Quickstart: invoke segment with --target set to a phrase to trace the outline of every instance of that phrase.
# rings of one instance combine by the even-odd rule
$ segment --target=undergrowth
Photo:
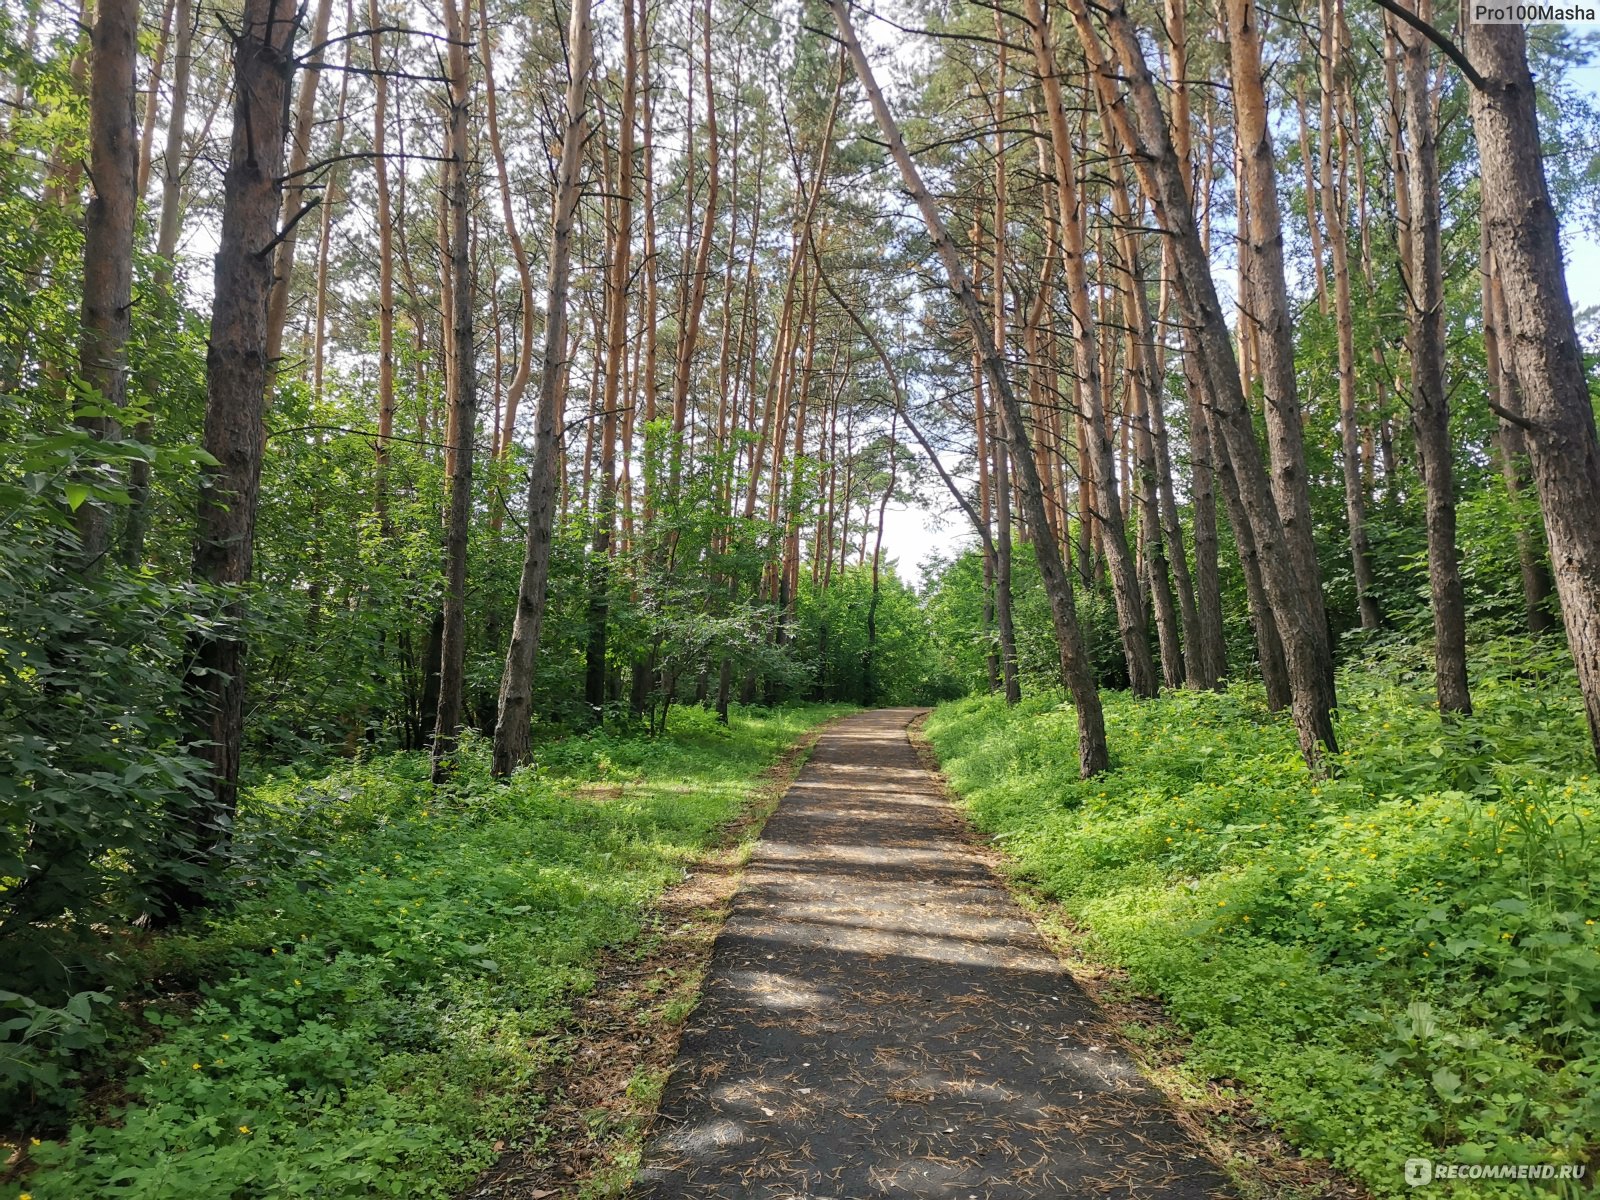
[[[243,801],[238,838],[253,866],[244,901],[192,930],[153,938],[134,951],[140,983],[110,1011],[95,1092],[82,1098],[64,1135],[21,1138],[20,1161],[0,1196],[38,1200],[389,1196],[448,1197],[494,1157],[494,1141],[537,1124],[539,1072],[569,1049],[560,1033],[569,1000],[587,986],[592,956],[637,934],[642,910],[751,798],[759,774],[806,730],[841,709],[812,706],[735,712],[727,729],[699,709],[683,710],[665,737],[576,736],[540,747],[538,764],[502,784],[490,780],[485,746],[468,741],[459,778],[447,791],[430,788],[426,756],[400,753],[307,778],[284,772],[254,786]]]
[[[926,732],[978,824],[999,839],[1019,876],[1058,902],[1086,932],[1092,951],[1126,968],[1135,987],[1163,998],[1169,1014],[1191,1037],[1187,1070],[1239,1082],[1300,1147],[1328,1157],[1384,1196],[1406,1192],[1401,1165],[1412,1155],[1457,1163],[1589,1163],[1587,1176],[1567,1194],[1591,1194],[1600,1117],[1600,792],[1575,683],[1562,649],[1511,639],[1474,653],[1474,717],[1443,721],[1431,704],[1427,663],[1376,653],[1340,673],[1339,754],[1329,779],[1309,776],[1286,717],[1267,713],[1259,686],[1239,684],[1222,693],[1171,692],[1152,702],[1106,696],[1113,770],[1088,782],[1077,779],[1074,713],[1058,696],[1037,696],[1010,710],[994,696],[955,702],[935,711]],[[1527,1184],[1435,1181],[1432,1195],[1527,1195]]]

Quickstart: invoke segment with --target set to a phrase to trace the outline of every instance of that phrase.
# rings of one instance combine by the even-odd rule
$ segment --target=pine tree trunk
[[[499,129],[497,92],[494,78],[491,35],[486,0],[477,0],[480,19],[479,43],[483,66],[486,127],[498,183],[503,223],[518,275],[521,301],[520,332],[515,363],[507,389],[500,428],[495,439],[498,457],[506,459],[514,438],[516,421],[531,373],[533,357],[534,321],[534,292],[531,264],[516,221],[506,160]],[[625,3],[626,14],[631,29],[631,8]],[[496,508],[495,522],[503,516],[503,510]],[[631,71],[631,45],[628,51]]]
[[[445,192],[449,218],[449,331],[450,355],[447,497],[439,696],[433,733],[432,781],[445,782],[454,771],[456,747],[464,709],[466,646],[466,576],[472,508],[472,481],[476,426],[477,388],[474,336],[475,282],[470,249],[467,115],[470,102],[470,81],[466,44],[470,36],[471,12],[465,0],[446,0],[446,23],[451,41],[448,58],[450,85],[448,180]]]
[[[1324,184],[1322,203],[1331,255],[1337,352],[1342,468],[1356,597],[1362,629],[1376,630],[1382,620],[1373,591],[1375,582],[1365,510],[1366,501],[1356,403],[1356,372],[1348,245],[1348,213],[1335,189]],[[1324,91],[1322,136],[1325,156],[1332,133],[1329,124],[1333,107],[1329,101],[1336,84],[1336,65],[1332,56],[1333,29],[1332,0],[1322,0],[1321,84]]]
[[[374,91],[372,145],[375,197],[374,217],[378,242],[378,432],[374,451],[377,462],[375,507],[385,530],[388,525],[388,461],[395,414],[394,361],[395,303],[394,292],[394,255],[388,159],[386,154],[388,94],[387,66],[383,51],[379,0],[369,0],[370,54]]]
[[[297,18],[293,0],[247,0],[234,39],[234,109],[220,233],[214,273],[214,298],[207,352],[207,397],[203,445],[218,464],[201,468],[193,574],[199,582],[230,589],[219,626],[195,636],[185,691],[194,740],[191,752],[211,764],[211,797],[197,808],[193,822],[194,849],[201,866],[208,865],[212,852],[226,841],[236,805],[244,722],[246,643],[242,627],[245,605],[237,588],[251,578],[264,439],[263,417],[268,383],[267,322],[272,276],[271,244],[277,228]],[[179,883],[171,897],[181,907],[193,907],[202,898],[193,881]]]
[[[1482,251],[1483,305],[1488,397],[1493,411],[1499,414],[1496,441],[1502,476],[1509,494],[1516,500],[1531,486],[1525,434],[1520,421],[1525,420],[1520,387],[1508,355],[1500,351],[1507,324],[1504,295],[1488,247],[1488,225],[1480,223]],[[1519,512],[1516,518],[1516,534],[1527,630],[1537,636],[1550,632],[1556,626],[1548,605],[1553,586],[1546,563],[1543,530],[1535,523],[1526,522]]]
[[[1248,273],[1240,281],[1251,313],[1247,325],[1258,345],[1273,493],[1281,520],[1287,553],[1300,581],[1300,601],[1305,607],[1311,650],[1331,704],[1334,691],[1333,666],[1309,496],[1302,414],[1297,392],[1292,321],[1285,276],[1284,247],[1255,0],[1226,0],[1236,128],[1243,166],[1240,184],[1248,193]]]
[[[580,191],[580,156],[584,133],[592,49],[588,0],[573,0],[568,31],[569,78],[556,183],[547,293],[544,350],[542,359],[534,454],[530,477],[525,551],[512,634],[502,677],[491,767],[496,776],[505,776],[527,761],[531,734],[533,674],[541,632],[549,573],[561,433],[562,367],[567,351],[567,311],[573,224]]]
[[[1412,256],[1405,272],[1408,288],[1408,335],[1411,363],[1411,413],[1420,470],[1424,487],[1431,606],[1435,638],[1436,700],[1442,713],[1471,713],[1466,657],[1465,604],[1456,543],[1456,518],[1448,405],[1444,377],[1444,305],[1441,259],[1441,211],[1434,114],[1430,93],[1428,40],[1409,26],[1397,30],[1403,54],[1405,111],[1405,146],[1410,203]],[[1431,18],[1430,0],[1416,0],[1413,10],[1422,21]]]
[[[79,362],[82,381],[94,392],[93,410],[77,416],[77,424],[103,443],[122,436],[117,415],[127,403],[126,346],[131,328],[133,237],[138,204],[136,188],[138,145],[135,117],[135,76],[139,11],[136,0],[100,0],[92,38],[89,116],[91,198],[84,215],[84,264]],[[80,499],[74,515],[79,541],[79,564],[87,570],[97,570],[110,546],[111,510],[97,498]],[[103,463],[88,466],[82,473],[83,486],[93,486],[110,469]]]
[[[1054,49],[1040,0],[1027,0],[1025,7],[1055,154],[1054,165],[1062,226],[1062,259],[1073,328],[1083,411],[1081,422],[1094,471],[1095,520],[1101,531],[1118,617],[1120,634],[1132,692],[1141,698],[1156,695],[1158,684],[1135,561],[1128,539],[1105,412],[1101,370],[1095,354],[1096,323],[1091,309],[1082,222],[1079,213],[1073,152]]]
[[[281,353],[296,254],[297,226],[305,200],[312,131],[316,120],[316,94],[330,21],[332,0],[318,0],[310,36],[311,46],[299,84],[288,169],[283,188],[283,206],[279,221],[280,241],[275,253],[275,279],[269,303],[268,344],[269,371],[276,374]]]
[[[606,698],[609,599],[617,495],[616,454],[623,370],[628,347],[626,339],[631,251],[633,183],[637,81],[634,20],[631,0],[622,5],[623,79],[619,119],[616,206],[608,271],[605,365],[602,399],[599,494],[595,512],[590,572],[585,687],[586,701],[597,720],[602,713]]]
[[[1552,569],[1597,757],[1600,753],[1600,445],[1565,280],[1558,225],[1545,180],[1534,87],[1527,63],[1525,30],[1519,25],[1469,24],[1466,33],[1467,54],[1487,86],[1472,89],[1471,106],[1480,160],[1484,219],[1506,299],[1512,359],[1522,388],[1524,430],[1551,551]]]
[[[1263,585],[1283,647],[1293,696],[1291,707],[1304,758],[1312,767],[1321,767],[1325,752],[1337,750],[1331,715],[1333,703],[1320,585],[1297,570],[1260,453],[1239,380],[1237,364],[1181,169],[1137,33],[1120,0],[1101,10],[1118,67],[1113,74],[1082,0],[1067,2],[1109,111],[1174,250],[1186,323],[1193,329],[1215,421],[1213,431],[1224,446],[1239,487],[1240,499],[1262,569]],[[1130,88],[1126,99],[1119,91],[1119,82]]]

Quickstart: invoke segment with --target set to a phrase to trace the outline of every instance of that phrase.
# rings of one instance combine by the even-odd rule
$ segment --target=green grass
[[[492,1142],[537,1123],[539,1072],[570,1049],[561,1029],[570,999],[588,986],[593,956],[636,936],[646,907],[752,798],[760,773],[804,732],[841,708],[814,707],[736,712],[727,730],[697,708],[680,710],[665,738],[577,736],[541,747],[539,764],[502,785],[489,780],[484,746],[468,742],[460,779],[447,793],[429,788],[425,756],[395,755],[310,778],[284,774],[255,785],[242,807],[239,841],[256,868],[248,900],[192,932],[157,939],[140,953],[149,1001],[129,1006],[123,1052],[106,1068],[113,1085],[66,1138],[27,1147],[33,1167],[0,1195],[38,1200],[379,1196],[448,1197],[493,1158]]]
[[[1400,1166],[1412,1155],[1465,1163],[1594,1162],[1600,1119],[1600,791],[1571,671],[1554,650],[1523,640],[1489,645],[1474,656],[1476,717],[1446,723],[1430,708],[1426,663],[1371,659],[1341,673],[1338,769],[1326,781],[1309,777],[1286,719],[1266,713],[1259,687],[1237,686],[1223,694],[1180,693],[1145,702],[1106,696],[1113,771],[1086,783],[1076,778],[1074,713],[1056,696],[1033,697],[1011,711],[991,696],[941,706],[926,731],[978,825],[997,836],[1019,874],[1085,928],[1092,953],[1127,968],[1134,986],[1164,998],[1169,1015],[1192,1037],[1185,1068],[1196,1075],[1236,1079],[1301,1148],[1330,1158],[1384,1196],[1405,1193]],[[1526,1184],[1434,1183],[1429,1195],[1527,1195]],[[1592,1176],[1567,1194],[1592,1194]]]

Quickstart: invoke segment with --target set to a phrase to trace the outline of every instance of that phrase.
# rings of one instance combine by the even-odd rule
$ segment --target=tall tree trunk
[[[169,114],[162,160],[162,197],[156,244],[157,255],[156,286],[163,294],[171,291],[180,219],[180,187],[183,170],[183,146],[192,58],[193,13],[191,0],[175,0],[173,18],[176,28],[173,49],[174,67]],[[135,459],[130,466],[128,480],[128,509],[118,549],[119,559],[128,566],[141,562],[150,521],[150,464],[145,459]],[[147,418],[135,425],[134,440],[149,443],[154,429]]]
[[[1225,444],[1262,570],[1263,583],[1284,650],[1293,695],[1292,710],[1304,758],[1312,767],[1320,767],[1325,751],[1337,750],[1331,715],[1333,702],[1320,590],[1315,576],[1303,576],[1292,558],[1239,380],[1237,365],[1181,167],[1173,150],[1169,129],[1136,30],[1120,0],[1101,10],[1117,65],[1113,72],[1082,0],[1067,3],[1107,107],[1174,250],[1186,322],[1193,329],[1215,419],[1213,430]],[[1126,100],[1119,90],[1119,82],[1130,88]]]
[[[388,83],[382,38],[379,0],[368,0],[368,17],[371,30],[369,43],[374,92],[372,144],[375,197],[374,215],[378,242],[378,425],[375,454],[377,468],[376,507],[383,528],[388,528],[388,463],[395,415],[394,358],[395,302],[394,291],[394,253],[388,159],[386,151],[388,112]]]
[[[500,134],[497,93],[493,70],[492,43],[486,0],[478,0],[480,50],[483,66],[486,127],[496,171],[504,228],[518,274],[521,301],[520,332],[515,363],[506,393],[501,426],[495,438],[498,458],[505,459],[509,454],[521,401],[531,376],[534,330],[534,294],[531,264],[516,220],[506,159]],[[631,29],[631,8],[624,3],[628,24]],[[502,509],[496,508],[496,522],[503,514]],[[627,50],[631,67],[631,44]]]
[[[175,0],[165,0],[155,48],[147,80],[144,110],[139,141],[137,173],[135,188],[136,197],[141,201],[146,195],[153,163],[154,131],[160,105],[160,86],[170,42]]]
[[[1324,182],[1321,199],[1331,254],[1337,351],[1342,469],[1355,589],[1361,628],[1375,631],[1382,620],[1373,591],[1375,580],[1365,511],[1366,503],[1356,399],[1354,331],[1348,252],[1348,212],[1337,189]],[[1322,29],[1320,70],[1323,93],[1323,152],[1326,159],[1333,134],[1329,124],[1335,107],[1330,103],[1334,88],[1344,85],[1337,80],[1334,56],[1333,0],[1321,0]]]
[[[542,359],[534,453],[530,477],[525,551],[512,634],[501,682],[491,770],[503,777],[527,761],[531,734],[533,674],[541,632],[549,573],[561,433],[562,361],[566,355],[571,248],[574,218],[580,194],[580,157],[585,131],[585,114],[592,60],[589,0],[573,0],[568,31],[569,81],[565,98],[565,114],[556,182],[547,292],[544,350]]]
[[[589,589],[585,690],[586,701],[598,719],[606,700],[607,644],[612,547],[616,513],[616,447],[623,370],[628,348],[626,338],[631,250],[633,183],[637,89],[634,22],[631,0],[625,0],[622,7],[623,79],[619,118],[615,222],[608,271],[605,365],[602,400],[599,495],[595,513]]]
[[[137,58],[138,0],[100,0],[93,32],[89,114],[91,198],[84,217],[84,265],[79,363],[82,380],[93,392],[92,407],[77,417],[77,423],[102,443],[120,438],[118,413],[127,405],[126,348],[131,326],[133,237],[138,201],[136,186],[138,146],[135,118],[135,70]],[[80,499],[75,512],[81,566],[97,570],[110,545],[111,510],[97,498]],[[103,463],[89,468],[82,483],[89,487],[106,468]]]
[[[1404,25],[1397,31],[1403,55],[1405,112],[1405,146],[1412,226],[1410,231],[1411,257],[1406,265],[1412,420],[1425,497],[1430,593],[1435,639],[1435,675],[1437,700],[1441,713],[1471,713],[1466,657],[1465,605],[1456,542],[1456,518],[1448,405],[1444,377],[1444,305],[1441,257],[1441,210],[1434,113],[1430,92],[1428,41],[1421,32]],[[1431,0],[1417,0],[1410,8],[1423,21],[1431,19]]]
[[[201,468],[193,574],[202,583],[229,589],[220,624],[195,636],[185,691],[194,741],[191,752],[210,763],[212,795],[194,811],[191,829],[197,864],[204,871],[217,847],[225,844],[236,806],[244,721],[246,642],[243,629],[244,600],[237,586],[250,581],[264,442],[263,418],[269,374],[267,324],[272,275],[271,244],[276,236],[298,13],[294,0],[246,0],[234,40],[234,108],[218,250],[215,260],[213,309],[207,351],[207,398],[203,441],[217,465]],[[203,899],[201,883],[193,878],[178,881],[168,894],[179,907],[193,907]]]
[[[1217,688],[1228,672],[1220,586],[1219,545],[1215,497],[1216,453],[1210,426],[1211,422],[1200,387],[1199,368],[1186,339],[1182,351],[1190,425],[1191,489],[1195,551],[1195,594],[1199,634],[1197,665],[1190,682],[1196,687]],[[1259,585],[1259,571],[1254,581]]]
[[[1080,772],[1086,779],[1109,768],[1103,713],[1079,630],[1070,580],[1050,531],[1041,482],[1021,417],[1021,410],[1002,361],[987,334],[987,321],[958,252],[913,161],[850,23],[845,0],[827,0],[850,58],[905,185],[917,207],[946,272],[951,289],[975,343],[985,346],[985,370],[993,394],[999,399],[1015,454],[1023,511],[1033,532],[1039,569],[1051,606],[1064,680],[1071,695],[1078,723]]]
[[[192,72],[194,20],[193,0],[176,0],[174,19],[173,77],[162,164],[162,199],[156,246],[157,255],[162,261],[158,266],[162,282],[170,284],[181,221],[181,186],[184,169],[183,153],[186,121]]]
[[[1008,706],[1021,702],[1012,595],[1012,515],[1009,459],[1010,441],[1003,413],[998,411],[993,448],[993,475],[996,524],[995,603],[1000,650],[1002,683]],[[997,8],[994,17],[997,47],[996,92],[993,114],[995,129],[995,179],[992,279],[993,340],[995,353],[1005,359],[1007,334],[1005,269],[1007,249],[1006,103],[1007,51],[1003,19]],[[880,539],[883,514],[880,508]]]
[[[709,281],[709,258],[715,229],[720,179],[720,151],[712,73],[711,12],[710,0],[706,0],[703,13],[702,45],[706,114],[706,194],[700,234],[688,281],[684,320],[680,328],[674,377],[673,404],[673,442],[670,452],[669,491],[675,501],[679,498],[686,413],[693,363]]]
[[[477,388],[474,336],[475,282],[470,248],[467,114],[470,103],[470,80],[466,43],[470,37],[471,13],[466,0],[445,0],[446,24],[450,40],[448,63],[450,81],[448,179],[445,195],[449,215],[450,355],[447,500],[439,694],[432,744],[432,778],[435,783],[445,782],[454,771],[455,753],[464,707],[466,647],[466,579],[472,504],[472,481],[476,426]]]
[[[1297,393],[1292,315],[1288,301],[1281,222],[1255,0],[1226,0],[1236,131],[1243,163],[1240,186],[1249,193],[1247,236],[1249,271],[1241,277],[1241,292],[1248,298],[1249,324],[1258,344],[1273,492],[1282,524],[1287,554],[1300,579],[1312,645],[1330,702],[1334,693],[1333,666],[1309,496],[1302,413]]]
[[[1102,533],[1131,691],[1141,698],[1156,695],[1158,684],[1135,560],[1127,535],[1107,425],[1100,366],[1096,357],[1096,325],[1091,308],[1082,220],[1077,194],[1073,151],[1053,44],[1041,0],[1026,0],[1025,7],[1055,153],[1054,165],[1062,227],[1062,259],[1077,356],[1083,412],[1079,430],[1084,431],[1094,473],[1095,519]]]
[[[1600,446],[1564,274],[1558,224],[1545,179],[1534,87],[1527,63],[1525,30],[1520,25],[1470,24],[1466,28],[1467,55],[1485,84],[1472,90],[1471,106],[1480,160],[1484,219],[1489,229],[1489,243],[1506,297],[1511,354],[1522,389],[1524,431],[1543,513],[1563,620],[1576,665],[1596,755],[1600,759]]]

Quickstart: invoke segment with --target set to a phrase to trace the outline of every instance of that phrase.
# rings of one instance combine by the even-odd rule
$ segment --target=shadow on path
[[[868,1197],[936,1197],[951,1200],[1030,1200],[1074,1196],[1201,1198],[1228,1194],[1220,1176],[1118,1047],[1107,1042],[1098,1013],[962,835],[964,826],[906,739],[905,727],[919,710],[879,710],[847,719],[822,736],[811,759],[767,825],[715,951],[701,1002],[687,1026],[633,1197],[780,1200],[857,1200]]]

